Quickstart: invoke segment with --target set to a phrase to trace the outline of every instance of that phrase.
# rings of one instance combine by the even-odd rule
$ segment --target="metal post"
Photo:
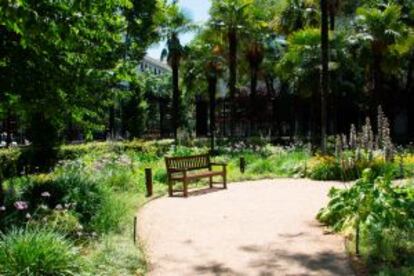
[[[137,231],[136,226],[137,228],[137,218],[135,215],[134,219],[133,232],[133,238],[134,244],[136,244],[137,236]]]
[[[246,172],[245,171],[246,164],[245,159],[244,157],[240,157],[240,165],[239,163],[240,168],[240,172],[242,173]]]
[[[151,197],[153,193],[153,187],[152,176],[152,172],[151,168],[146,168],[145,171],[146,186],[147,192],[147,197]]]

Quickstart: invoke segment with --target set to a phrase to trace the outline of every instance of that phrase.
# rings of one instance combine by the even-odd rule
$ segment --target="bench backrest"
[[[208,168],[210,165],[210,155],[208,154],[202,154],[204,155],[199,155],[180,157],[165,157],[166,166],[167,170],[172,169],[181,169],[194,170]]]

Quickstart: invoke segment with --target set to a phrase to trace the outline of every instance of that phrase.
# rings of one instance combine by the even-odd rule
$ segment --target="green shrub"
[[[43,229],[26,229],[28,230],[18,229],[5,234],[0,235],[0,274],[5,276],[26,275],[72,275],[79,274],[82,269],[82,264],[80,259],[78,250],[68,241],[61,235],[49,230]]]
[[[108,195],[103,198],[98,210],[91,220],[89,228],[95,232],[100,233],[107,233],[111,231],[119,231],[126,214],[128,214],[129,210],[126,202],[124,202],[122,197],[114,195]]]
[[[370,264],[374,271],[377,271],[380,265],[397,268],[406,266],[414,267],[414,215],[414,188],[407,186],[397,186],[390,181],[392,180],[380,177],[374,180],[375,177],[370,169],[366,169],[363,174],[363,178],[359,180],[353,185],[346,189],[332,189],[329,195],[330,201],[326,208],[321,209],[317,217],[320,221],[329,225],[336,231],[343,231],[353,233],[349,236],[357,243],[355,246],[359,245],[361,255]],[[360,235],[359,243],[355,238],[357,230]]]
[[[107,276],[118,275],[146,275],[146,258],[141,250],[131,242],[130,238],[132,235],[132,231],[127,231],[121,235],[105,236],[101,242],[94,248],[89,257],[89,267],[88,271],[93,275]]]
[[[78,238],[79,233],[82,231],[82,226],[79,222],[77,215],[74,211],[66,209],[61,210],[52,210],[37,220],[35,218],[29,221],[29,225],[32,226],[38,227],[42,226],[48,229],[51,229],[65,236]]]
[[[19,166],[21,154],[21,150],[18,148],[10,148],[6,149],[0,149],[0,181],[4,180],[2,179],[13,177],[18,175],[19,173]]]
[[[308,169],[309,169],[308,174],[311,179],[318,180],[338,180],[342,179],[341,169],[339,165],[334,157],[326,156],[316,156],[310,161]]]

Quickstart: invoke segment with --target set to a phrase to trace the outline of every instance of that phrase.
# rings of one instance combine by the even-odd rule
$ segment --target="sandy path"
[[[141,210],[138,217],[138,233],[146,248],[150,262],[150,275],[178,275],[182,276],[193,275],[353,275],[346,258],[342,237],[327,234],[315,219],[316,212],[327,202],[327,193],[334,184],[304,180],[296,180],[280,179],[230,184],[228,190],[219,189],[205,193],[196,192],[186,199],[177,197],[171,198],[161,198],[150,203]]]

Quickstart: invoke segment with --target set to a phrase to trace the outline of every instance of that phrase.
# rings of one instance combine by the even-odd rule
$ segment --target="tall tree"
[[[115,73],[123,54],[123,39],[122,35],[126,21],[120,10],[132,8],[130,1],[116,0],[104,4],[100,1],[79,2],[67,1],[23,1],[0,2],[0,21],[5,33],[11,34],[8,42],[14,45],[6,50],[6,62],[2,67],[3,79],[0,90],[14,94],[27,115],[23,120],[28,128],[28,134],[35,152],[44,151],[43,158],[35,159],[39,161],[48,159],[59,139],[67,117],[78,123],[88,122],[101,123],[100,118],[104,109],[102,103],[106,102],[114,84],[119,82]],[[41,132],[40,127],[44,128]]]
[[[167,39],[166,47],[161,54],[161,58],[162,60],[166,58],[172,69],[173,106],[173,120],[174,138],[177,144],[177,132],[180,125],[180,99],[179,76],[179,69],[181,60],[185,54],[185,47],[182,46],[179,35],[191,31],[194,27],[190,20],[183,12],[178,5],[177,1],[173,1],[173,4],[165,6],[165,16],[161,31],[163,37]]]
[[[320,86],[321,108],[321,149],[324,154],[327,149],[327,97],[329,93],[329,42],[328,9],[328,0],[320,0],[321,16],[321,65]]]
[[[375,7],[377,8],[362,7],[357,9],[357,17],[356,24],[357,34],[351,37],[351,41],[355,43],[359,43],[363,49],[362,53],[363,53],[367,56],[362,56],[362,60],[368,62],[372,78],[372,97],[374,99],[372,106],[372,111],[374,111],[376,106],[385,104],[384,99],[385,96],[383,86],[384,77],[383,72],[384,64],[387,53],[390,53],[391,47],[393,45],[404,37],[406,37],[406,29],[402,21],[401,14],[401,7],[391,3],[383,8]]]
[[[235,106],[234,102],[237,89],[236,87],[237,81],[237,62],[238,44],[239,40],[238,36],[241,29],[242,30],[247,19],[246,10],[251,3],[251,1],[241,0],[219,0],[217,1],[213,1],[210,13],[212,17],[212,21],[213,25],[225,30],[227,38],[228,48],[229,83],[228,84],[230,92],[231,109],[230,128],[231,136],[234,136],[234,132]]]
[[[204,28],[196,37],[189,46],[189,58],[185,65],[186,68],[185,81],[190,89],[195,88],[198,95],[204,97],[206,92],[209,103],[209,124],[210,150],[214,155],[215,151],[216,118],[216,104],[217,84],[220,77],[222,77],[223,69],[225,62],[223,47],[215,29]]]

